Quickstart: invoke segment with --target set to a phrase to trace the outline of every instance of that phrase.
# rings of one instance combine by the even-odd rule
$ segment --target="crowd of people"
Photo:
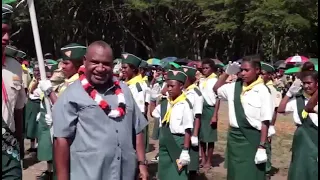
[[[283,70],[277,70],[271,65],[262,61],[259,56],[244,56],[241,61],[228,63],[224,68],[218,67],[212,59],[204,59],[174,66],[169,62],[163,62],[158,65],[151,65],[133,54],[122,52],[120,60],[115,63],[112,48],[105,41],[94,41],[88,47],[73,42],[61,48],[59,61],[45,58],[46,79],[40,79],[39,64],[31,65],[29,61],[24,61],[26,54],[16,47],[9,45],[10,23],[13,10],[10,5],[2,4],[2,172],[2,180],[22,180],[22,164],[25,150],[23,141],[29,138],[31,147],[27,151],[36,152],[38,161],[47,161],[48,168],[38,179],[79,180],[118,180],[149,179],[148,164],[145,154],[149,152],[149,137],[159,141],[158,155],[151,160],[158,163],[157,178],[161,180],[178,180],[197,179],[199,168],[208,169],[212,167],[211,160],[218,137],[218,112],[225,110],[220,108],[220,101],[227,101],[229,121],[225,162],[228,180],[263,180],[270,178],[271,164],[271,146],[272,136],[276,134],[275,127],[278,113],[293,112],[293,119],[297,128],[294,134],[292,146],[292,157],[287,180],[312,180],[318,178],[318,73],[311,62],[305,63],[300,72],[291,77],[283,75]],[[149,118],[154,118],[153,130],[148,130]],[[50,109],[46,106],[45,99],[49,101]]]

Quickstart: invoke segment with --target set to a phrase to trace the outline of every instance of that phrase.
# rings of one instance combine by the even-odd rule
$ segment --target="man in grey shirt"
[[[145,150],[142,131],[147,125],[147,121],[136,104],[131,94],[129,89],[125,84],[121,83],[117,86],[117,80],[112,76],[113,68],[113,56],[112,51],[109,45],[102,41],[96,41],[89,46],[84,57],[85,73],[65,90],[54,105],[52,111],[54,135],[54,158],[56,165],[57,176],[58,180],[135,180],[137,161],[139,166],[140,176],[143,180],[147,180],[148,175],[145,157]],[[108,109],[104,108],[102,101],[110,108]],[[87,88],[89,84],[93,88],[89,91]],[[119,92],[121,91],[124,97],[120,97]],[[123,98],[126,103],[121,103]],[[115,114],[119,116],[114,117]]]

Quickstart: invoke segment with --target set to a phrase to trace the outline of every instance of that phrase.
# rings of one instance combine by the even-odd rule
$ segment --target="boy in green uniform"
[[[268,132],[268,127],[271,121],[274,111],[271,95],[260,76],[261,69],[261,65],[259,60],[249,57],[244,57],[241,66],[236,62],[232,63],[230,62],[226,69],[225,73],[222,74],[213,89],[217,94],[219,98],[228,101],[229,119],[230,127],[227,142],[227,180],[265,180],[266,163],[267,161],[266,145]],[[237,74],[240,71],[239,77],[242,77],[235,82],[225,84],[229,75]]]
[[[200,127],[200,122],[202,111],[203,102],[204,100],[201,93],[199,89],[196,85],[195,83],[196,79],[196,75],[197,69],[192,67],[185,66],[181,66],[181,67],[188,77],[185,83],[185,91],[184,91],[193,108],[194,122],[194,126],[191,139],[191,143],[192,147],[190,149],[190,153],[191,161],[189,166],[190,178],[192,179],[196,179],[197,172],[199,169],[199,143],[198,138]]]
[[[150,102],[150,98],[148,85],[147,84],[143,79],[139,71],[139,68],[142,61],[141,59],[137,57],[132,54],[127,53],[123,53],[122,56],[122,73],[126,83],[128,86],[140,110],[144,115],[147,119],[148,106]],[[148,130],[148,126],[145,127],[144,132],[145,151],[149,153],[149,143]]]
[[[178,180],[187,180],[188,178],[187,166],[190,162],[189,148],[190,148],[191,131],[193,128],[194,115],[192,113],[192,106],[186,96],[183,92],[185,82],[187,78],[186,74],[180,71],[171,71],[171,69],[168,73],[167,85],[169,97],[162,100],[158,106],[153,110],[152,115],[154,118],[158,118],[160,121],[159,153],[158,176],[159,180],[167,180],[171,179]],[[176,112],[184,112],[182,113],[174,113]]]
[[[282,94],[281,96],[281,92],[277,91],[275,87],[273,82],[272,75],[275,71],[274,67],[269,64],[262,62],[261,63],[261,74],[265,84],[268,88],[271,94],[272,98],[273,105],[275,109],[274,108],[274,112],[272,120],[269,127],[268,133],[268,137],[267,148],[268,160],[266,164],[266,167],[267,177],[270,178],[272,166],[271,159],[271,137],[275,134],[275,130],[274,126],[277,118],[277,109],[281,100]]]

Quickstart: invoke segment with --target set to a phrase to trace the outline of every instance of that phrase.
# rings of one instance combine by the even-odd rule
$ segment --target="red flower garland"
[[[89,82],[86,78],[85,73],[85,67],[83,66],[81,66],[78,71],[79,77],[80,75],[79,79],[83,87],[88,94],[105,112],[109,117],[114,118],[120,117],[125,115],[125,108],[126,108],[124,95],[120,86],[120,82],[117,80],[118,81],[114,81],[115,91],[114,91],[118,98],[118,106],[116,109],[112,110],[110,106],[94,88]]]

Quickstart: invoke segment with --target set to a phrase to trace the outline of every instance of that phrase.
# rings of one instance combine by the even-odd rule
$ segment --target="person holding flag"
[[[188,76],[184,72],[169,70],[168,75],[167,85],[169,97],[167,98],[163,98],[153,111],[152,116],[160,121],[159,153],[158,174],[159,180],[166,180],[170,179],[181,180],[188,180],[188,166],[190,162],[190,157],[189,150],[194,120],[194,116],[192,113],[192,105],[183,91],[185,82]],[[175,112],[184,112],[182,113],[173,113]]]
[[[21,64],[15,59],[11,57],[5,56],[5,49],[9,42],[9,38],[11,17],[13,10],[12,6],[3,3],[2,6],[2,74],[2,180],[21,180],[22,178],[21,158],[23,158],[23,139],[23,109],[25,105],[26,101],[26,93],[23,87],[22,75],[22,71]]]
[[[56,102],[59,97],[64,91],[65,89],[79,78],[78,71],[80,67],[83,63],[83,58],[86,51],[86,47],[74,43],[70,43],[72,44],[67,45],[60,50],[62,58],[62,70],[66,78],[63,83],[57,85],[56,83],[57,77],[51,77],[50,80],[40,80],[39,85],[40,89],[44,92],[44,95],[48,96],[52,105]],[[44,105],[44,101],[42,101],[40,115],[38,121],[38,127],[39,131],[38,133],[39,137],[38,150],[37,156],[39,161],[47,161],[48,169],[40,177],[52,177],[53,174],[52,171],[55,171],[54,167],[52,163],[53,157],[52,144],[52,140],[53,136],[51,128],[53,123],[52,118],[47,112]],[[50,70],[51,74],[55,72],[56,68],[59,68],[57,63],[56,66],[52,66]]]

